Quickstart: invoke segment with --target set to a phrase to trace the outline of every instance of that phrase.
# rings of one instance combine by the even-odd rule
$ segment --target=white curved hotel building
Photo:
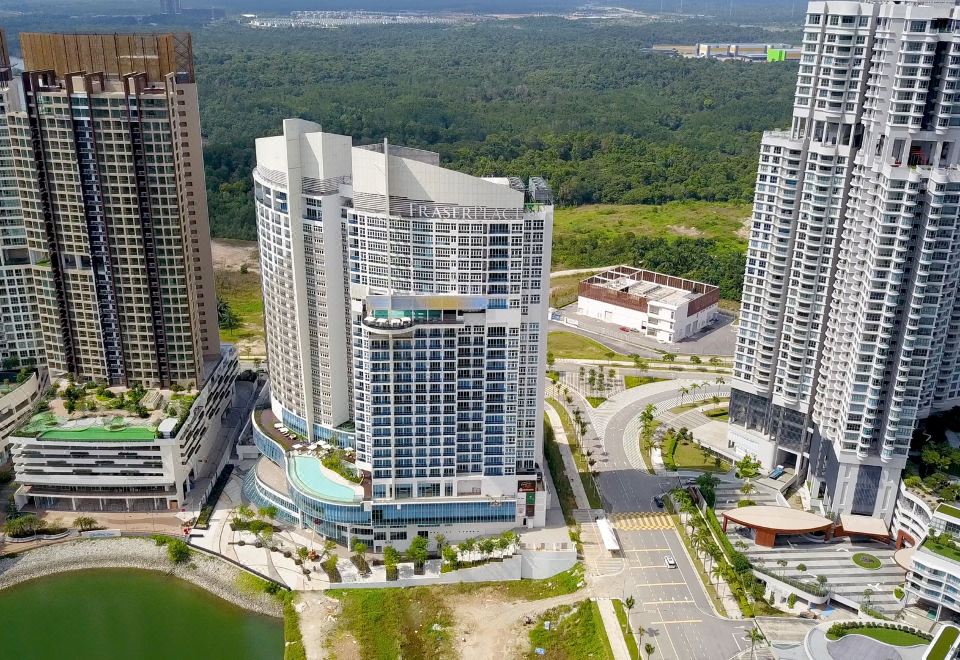
[[[952,2],[907,2],[810,2],[805,21],[802,55],[790,130],[764,134],[757,180],[730,411],[730,439],[739,454],[756,454],[766,466],[783,464],[811,482],[813,494],[829,511],[891,518],[915,423],[933,410],[955,406],[960,398],[960,302],[957,297],[960,238],[957,225],[960,191],[960,9]]]
[[[402,548],[415,535],[442,533],[450,540],[544,522],[546,497],[540,473],[545,354],[552,215],[550,192],[539,178],[527,185],[515,178],[478,178],[440,167],[438,154],[386,144],[353,147],[350,137],[323,133],[317,124],[295,119],[283,122],[283,135],[257,139],[257,165],[254,174],[271,391],[270,406],[254,413],[255,439],[264,456],[247,482],[247,495],[277,504],[288,516],[344,543],[360,538],[379,551],[387,542]],[[329,444],[355,451],[356,484],[327,468],[318,458]]]

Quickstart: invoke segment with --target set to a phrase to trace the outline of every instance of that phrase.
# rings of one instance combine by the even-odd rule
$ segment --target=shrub
[[[189,560],[192,552],[185,541],[178,539],[171,539],[166,544],[168,558],[175,564],[182,564]]]
[[[340,574],[337,568],[337,556],[331,556],[322,563],[322,566],[328,577],[331,583],[340,582],[341,578]]]
[[[898,600],[902,600],[904,596],[904,590],[900,587],[895,587],[894,590],[894,594],[896,599]]]
[[[791,609],[792,608],[794,607],[797,601],[797,595],[792,593],[788,596],[788,605]]]

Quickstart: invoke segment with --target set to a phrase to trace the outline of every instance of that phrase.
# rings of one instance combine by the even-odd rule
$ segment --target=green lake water
[[[225,601],[187,582],[157,572],[106,569],[64,573],[28,582],[0,591],[0,659],[10,660],[282,660],[284,646],[281,620],[254,614]]]

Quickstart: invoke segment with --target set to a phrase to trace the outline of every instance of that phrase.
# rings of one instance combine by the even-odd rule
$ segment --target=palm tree
[[[782,559],[778,559],[776,563],[781,569],[785,569],[787,567],[788,563],[786,560]],[[781,575],[783,572],[783,570],[781,570]]]
[[[654,645],[650,643],[646,643],[643,649],[647,656],[648,660],[652,655],[655,651]]]
[[[441,552],[444,545],[446,541],[445,535],[441,533],[436,533],[434,538],[438,552]]]
[[[723,567],[716,562],[710,570],[710,574],[711,578],[715,578],[717,586],[722,588],[722,578],[724,574]],[[718,588],[718,595],[720,590]]]
[[[685,395],[689,394],[690,390],[686,387],[682,385],[679,389],[681,405],[682,405],[683,401]]]
[[[716,385],[722,385],[726,383],[725,379],[721,376],[717,376],[715,380]]]
[[[755,644],[760,641],[763,641],[765,638],[761,631],[758,628],[754,627],[750,629],[745,637],[746,640],[750,642],[751,646],[751,658],[755,658]]]

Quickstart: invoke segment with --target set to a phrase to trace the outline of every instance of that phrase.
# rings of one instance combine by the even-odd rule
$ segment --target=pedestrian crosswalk
[[[625,512],[623,513],[614,513],[609,516],[610,520],[617,529],[627,531],[633,531],[667,529],[673,529],[673,523],[669,515],[665,513],[647,512]]]

